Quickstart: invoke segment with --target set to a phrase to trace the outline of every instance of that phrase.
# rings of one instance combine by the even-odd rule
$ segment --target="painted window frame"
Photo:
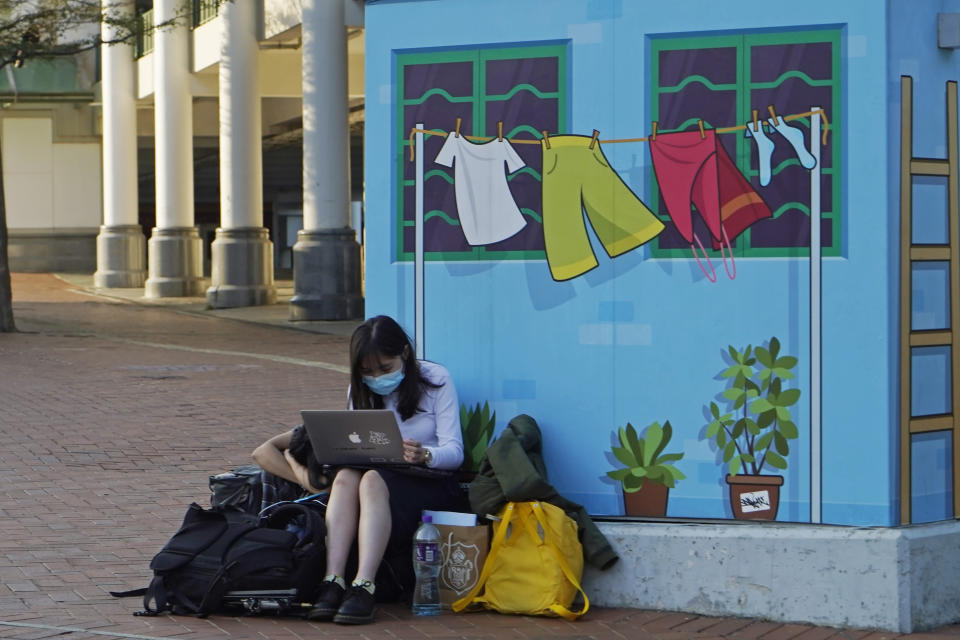
[[[486,131],[486,102],[498,99],[507,99],[500,95],[490,96],[483,91],[486,80],[486,61],[521,58],[557,58],[558,72],[556,96],[551,92],[543,95],[556,99],[561,133],[566,131],[568,119],[568,94],[569,52],[567,43],[540,43],[525,46],[460,48],[456,49],[397,53],[395,57],[395,88],[396,108],[394,125],[397,146],[395,211],[393,226],[395,260],[399,262],[413,262],[414,252],[404,250],[404,228],[414,225],[404,219],[404,189],[415,187],[414,181],[404,179],[404,163],[409,163],[410,143],[409,131],[404,131],[404,108],[423,100],[425,96],[412,100],[405,100],[404,69],[407,65],[464,62],[473,62],[472,131]],[[424,260],[432,262],[455,261],[503,261],[546,260],[546,250],[491,250],[483,246],[475,246],[469,251],[424,251]],[[435,123],[424,123],[427,128],[449,132]],[[542,211],[537,213],[542,225]],[[468,102],[461,98],[451,102]],[[428,177],[429,171],[425,171],[424,180]]]
[[[659,121],[659,95],[664,92],[659,83],[659,54],[663,51],[736,47],[737,63],[736,98],[736,111],[739,115],[739,123],[717,123],[721,127],[747,122],[751,117],[753,107],[748,102],[750,88],[762,88],[770,83],[753,83],[749,81],[751,71],[750,48],[754,46],[827,43],[832,47],[831,76],[830,81],[812,81],[831,87],[831,107],[827,114],[829,121],[829,141],[825,151],[830,154],[830,167],[821,168],[821,174],[831,177],[831,194],[829,210],[821,210],[821,219],[829,219],[832,232],[831,246],[823,246],[821,252],[823,257],[841,257],[844,253],[844,245],[841,199],[842,155],[842,122],[840,116],[843,82],[841,63],[841,30],[836,28],[825,29],[687,37],[658,37],[650,39],[649,56],[649,104],[651,120]],[[737,239],[734,255],[747,258],[784,257],[810,257],[810,247],[751,247],[751,228],[747,228]],[[750,168],[752,142],[740,134],[737,138],[735,164],[748,180],[758,175],[758,170]],[[650,242],[650,258],[691,258],[690,248],[659,248],[659,237]],[[670,221],[666,213],[659,213],[660,191],[652,166],[649,172],[649,190],[651,207],[661,220]],[[707,248],[708,255],[720,258],[720,252]],[[772,212],[775,219],[787,204]],[[809,125],[809,118],[803,118],[802,122]],[[696,123],[688,124],[690,128],[697,128]]]

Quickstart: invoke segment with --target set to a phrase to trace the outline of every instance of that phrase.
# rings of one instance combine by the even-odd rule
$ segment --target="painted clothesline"
[[[783,116],[784,121],[796,120],[820,114],[823,120],[823,127],[821,139],[821,145],[826,146],[830,125],[826,113],[822,108],[810,111]],[[656,137],[658,123],[654,120],[652,135],[645,137],[599,140],[596,139],[599,133],[596,129],[593,132],[594,139],[601,144],[611,144],[645,142]],[[446,136],[450,132],[439,130],[413,127],[409,133],[410,161],[415,161],[414,134],[421,133],[427,135]],[[510,138],[506,140],[512,144],[535,144],[540,145],[545,138],[549,148],[549,141],[548,132],[544,131],[544,139],[530,139]],[[716,128],[712,130],[718,134],[723,134],[746,130],[749,125],[741,125]],[[503,138],[499,136],[485,136],[461,135],[467,140],[484,142]],[[753,125],[755,132],[760,123],[757,110],[753,110]],[[772,106],[767,106],[771,116],[776,121],[777,115]],[[702,120],[698,120],[702,136],[704,131]]]
[[[810,374],[810,523],[822,523],[822,426],[821,422],[822,400],[822,309],[821,305],[822,285],[822,246],[820,224],[821,145],[826,146],[829,125],[825,111],[816,105],[807,112],[785,116],[783,120],[794,120],[809,116],[811,133],[810,151],[815,161],[810,172],[810,324],[810,349],[811,353]],[[447,135],[447,132],[428,130],[423,123],[417,123],[410,133],[411,162],[414,158],[414,147],[417,151],[415,213],[414,308],[417,358],[425,358],[425,296],[424,292],[425,274],[425,251],[423,231],[424,215],[423,209],[424,199],[423,187],[424,173],[423,161],[424,139],[426,135]],[[746,125],[716,129],[717,134],[747,129]],[[650,138],[601,141],[608,143],[646,141]],[[470,140],[490,141],[493,137],[463,136]],[[516,140],[522,144],[540,144],[541,140]],[[757,111],[753,111],[754,127],[757,126]],[[775,116],[770,106],[771,115]],[[823,127],[821,134],[821,118]]]

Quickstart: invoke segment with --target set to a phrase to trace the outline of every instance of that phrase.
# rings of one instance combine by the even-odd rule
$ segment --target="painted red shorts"
[[[649,141],[655,174],[670,217],[683,238],[692,245],[694,238],[691,203],[696,207],[711,233],[714,249],[720,249],[725,234],[727,244],[755,222],[772,216],[770,209],[737,168],[712,130],[705,130],[702,138],[699,130],[658,135]]]

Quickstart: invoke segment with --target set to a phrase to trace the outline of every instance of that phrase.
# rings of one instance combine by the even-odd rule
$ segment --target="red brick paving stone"
[[[783,624],[767,634],[763,636],[763,640],[790,640],[815,628],[811,625],[801,624]],[[836,630],[830,629],[827,635],[833,635]],[[810,638],[806,640],[814,640],[814,638]]]
[[[651,629],[650,625],[666,619],[675,622],[675,612],[623,610],[629,614],[621,619],[606,623],[606,627],[623,637],[630,638],[637,637],[637,634],[643,633],[648,635],[663,631],[668,631],[671,625],[666,622],[662,622]],[[697,616],[690,616],[691,619]]]
[[[5,585],[14,593],[29,592],[35,592],[39,590],[37,586],[32,582],[10,582]]]
[[[714,627],[724,620],[723,619],[701,616],[670,629],[677,632],[700,633],[710,629],[711,633],[716,634]],[[788,640],[786,637],[780,640]]]
[[[770,622],[753,620],[750,624],[727,636],[737,640],[752,640],[760,638],[773,631],[783,625]]]
[[[666,612],[661,615],[650,620],[639,623],[643,630],[655,633],[661,631],[668,631],[682,625],[698,619],[700,615],[674,612]]]
[[[842,638],[842,630],[837,628],[825,627],[816,627],[812,625],[803,625],[806,630],[792,640],[821,640],[834,639],[838,640]],[[768,640],[765,636],[764,640]]]
[[[720,637],[729,636],[756,621],[746,618],[723,618],[716,624],[708,628],[704,629],[704,633]]]
[[[842,640],[861,640],[872,633],[873,633],[873,630],[865,629],[840,629],[837,637]]]

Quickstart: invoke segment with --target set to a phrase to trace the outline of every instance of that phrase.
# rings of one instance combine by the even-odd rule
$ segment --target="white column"
[[[161,228],[191,227],[194,223],[194,201],[192,131],[192,98],[190,86],[189,51],[190,31],[182,16],[174,25],[156,30],[154,34],[154,80],[155,92],[156,184],[157,226]],[[176,18],[180,0],[154,0],[154,23],[159,24]]]
[[[102,104],[104,199],[104,210],[103,223],[108,226],[136,224],[138,220],[137,209],[137,134],[135,88],[135,62],[134,49],[131,43],[125,42],[101,47],[102,80],[101,84]],[[133,17],[133,0],[102,0],[103,10],[127,17]],[[108,42],[120,36],[118,29],[107,24],[102,24],[102,39]]]
[[[303,227],[306,231],[341,228],[349,226],[348,202],[349,198],[349,151],[348,118],[347,57],[346,30],[344,24],[344,3],[337,0],[303,0],[302,11],[303,57],[302,67],[303,81],[303,184],[304,188]]]
[[[303,105],[303,227],[294,246],[294,295],[290,300],[291,320],[333,320],[359,318],[363,312],[360,279],[360,253],[355,232],[349,227],[349,155],[346,30],[344,20],[344,3],[339,0],[302,0],[303,61],[302,65]]]
[[[138,208],[137,135],[134,48],[130,42],[102,46],[101,63],[103,182],[103,221],[97,241],[97,270],[94,276],[95,287],[142,287],[146,274],[145,263],[146,253],[144,236],[138,222]],[[133,0],[102,0],[102,10],[110,16],[132,18],[134,14]],[[103,42],[109,42],[121,37],[120,30],[104,22],[101,29]]]
[[[211,284],[206,293],[208,303],[214,308],[249,306],[273,303],[277,297],[273,281],[273,253],[267,230],[262,227],[262,164],[261,101],[259,86],[257,24],[256,3],[251,0],[236,0],[220,4],[220,18],[223,28],[220,53],[219,82],[220,196],[221,218],[211,250]]]
[[[239,2],[225,2],[220,7],[220,17],[223,27],[219,73],[219,112],[221,227],[228,228],[262,227],[262,170],[261,103],[259,89],[258,58],[258,42],[256,36],[256,7],[254,2],[246,0]]]
[[[167,297],[192,296],[201,293],[202,260],[202,243],[194,223],[192,129],[192,97],[190,89],[189,46],[190,31],[185,16],[177,16],[182,0],[154,0],[154,25],[174,20],[174,24],[155,30],[153,55],[154,71],[155,130],[156,226],[149,242],[149,275],[145,287],[145,297]]]

